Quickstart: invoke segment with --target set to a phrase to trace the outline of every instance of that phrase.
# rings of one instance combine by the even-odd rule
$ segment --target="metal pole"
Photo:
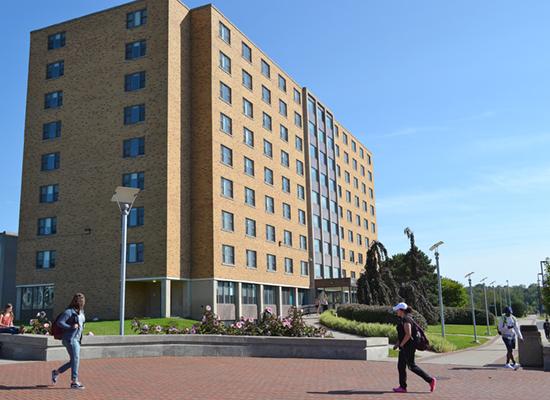
[[[474,342],[478,343],[477,336],[477,330],[475,312],[474,297],[472,284],[471,277],[468,278],[469,283],[471,302],[472,311],[472,315],[474,330]]]
[[[124,337],[125,306],[125,284],[126,280],[127,242],[127,220],[130,209],[130,204],[121,204],[122,224],[121,251],[120,278],[120,309],[119,313],[120,317],[120,335]]]
[[[542,294],[541,285],[541,281],[539,277],[540,274],[537,274],[537,285],[539,297],[539,315],[542,316],[543,314],[543,307]]]
[[[503,306],[502,293],[502,289],[499,285],[498,291],[499,297],[499,315],[502,315]]]
[[[485,304],[486,314],[487,336],[491,336],[490,329],[489,312],[487,298],[487,292],[485,283],[483,284],[484,292]]]
[[[444,310],[444,306],[442,292],[442,286],[440,270],[439,259],[439,253],[436,248],[435,255],[437,268],[438,282],[439,297],[440,313],[441,324],[442,336],[444,339],[445,335],[445,325]]]
[[[498,316],[497,305],[496,288],[493,284],[494,303],[495,316]]]
[[[508,304],[507,304],[510,308],[511,306],[511,302],[510,289],[509,282],[508,280],[506,281],[507,285],[507,300]]]

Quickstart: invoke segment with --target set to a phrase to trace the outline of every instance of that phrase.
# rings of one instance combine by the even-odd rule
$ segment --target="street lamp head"
[[[486,277],[482,279],[481,278],[480,283],[484,283],[488,278],[489,277]]]
[[[432,251],[437,251],[438,247],[444,244],[444,242],[442,241],[440,241],[431,246],[429,250]]]
[[[470,273],[466,275],[465,274],[465,278],[467,278],[472,277],[470,276],[474,274],[474,272],[472,272]]]
[[[496,284],[496,281],[493,281],[488,284],[491,286],[493,285]]]
[[[125,187],[120,186],[115,189],[115,193],[113,195],[111,199],[112,202],[116,202],[119,204],[133,204],[137,196],[140,191],[141,190],[137,188]]]

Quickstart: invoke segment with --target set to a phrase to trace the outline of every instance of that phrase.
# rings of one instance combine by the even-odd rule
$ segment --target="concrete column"
[[[264,301],[264,285],[259,283],[258,288],[258,319],[265,308]]]
[[[282,304],[282,288],[281,286],[277,286],[277,312],[278,316],[283,316],[282,309],[283,305]]]
[[[236,291],[235,295],[236,299],[235,300],[236,302],[235,307],[235,314],[236,320],[240,319],[242,315],[242,283],[237,281],[236,286]]]
[[[187,280],[182,282],[182,286],[183,288],[182,292],[183,312],[184,317],[190,317],[191,315],[191,281]]]
[[[295,304],[293,304],[297,307],[299,306],[298,299],[299,301],[298,296],[298,288],[294,288],[294,294]]]
[[[218,307],[217,296],[218,286],[218,282],[217,280],[213,280],[212,283],[212,292],[211,296],[212,300],[211,304],[212,310],[215,314],[218,314]]]
[[[161,318],[169,318],[171,315],[171,282],[169,279],[161,280]]]

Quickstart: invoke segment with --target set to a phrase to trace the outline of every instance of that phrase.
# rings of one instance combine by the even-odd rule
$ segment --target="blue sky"
[[[513,1],[350,1],[303,0],[297,1],[220,0],[213,3],[246,34],[302,85],[310,87],[335,113],[337,119],[360,138],[374,153],[379,235],[391,253],[405,251],[408,244],[402,230],[408,225],[415,232],[418,245],[426,251],[432,243],[443,239],[446,243],[441,249],[442,272],[464,283],[463,275],[475,270],[477,279],[487,276],[499,282],[529,283],[535,281],[539,261],[550,254],[550,27],[550,2],[541,0],[524,3]],[[0,230],[17,231],[23,139],[29,31],[125,2],[101,0],[89,1],[59,0],[52,2],[29,1],[4,4],[5,21],[0,26],[4,56],[0,68],[0,86],[5,92],[0,98],[0,115],[3,127],[0,137]],[[193,7],[205,2],[193,0],[185,3]]]

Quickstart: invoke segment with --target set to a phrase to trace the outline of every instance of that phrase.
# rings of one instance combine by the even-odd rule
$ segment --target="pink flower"
[[[241,323],[240,321],[236,323],[235,326],[236,328],[241,329],[243,326],[242,321]]]
[[[273,312],[272,308],[270,307],[266,307],[265,311],[270,314],[274,313]]]
[[[209,305],[208,304],[205,308],[207,312],[210,312],[212,309],[213,308]]]
[[[46,329],[48,329],[50,326],[50,324],[48,323],[44,323],[43,327]]]
[[[30,325],[34,325],[36,322],[36,320],[35,319],[31,319],[30,321]]]
[[[94,333],[90,331],[88,334],[88,336],[94,336]]]
[[[162,327],[160,325],[156,325],[158,326],[155,326],[155,330],[158,334],[159,333],[162,331]]]

